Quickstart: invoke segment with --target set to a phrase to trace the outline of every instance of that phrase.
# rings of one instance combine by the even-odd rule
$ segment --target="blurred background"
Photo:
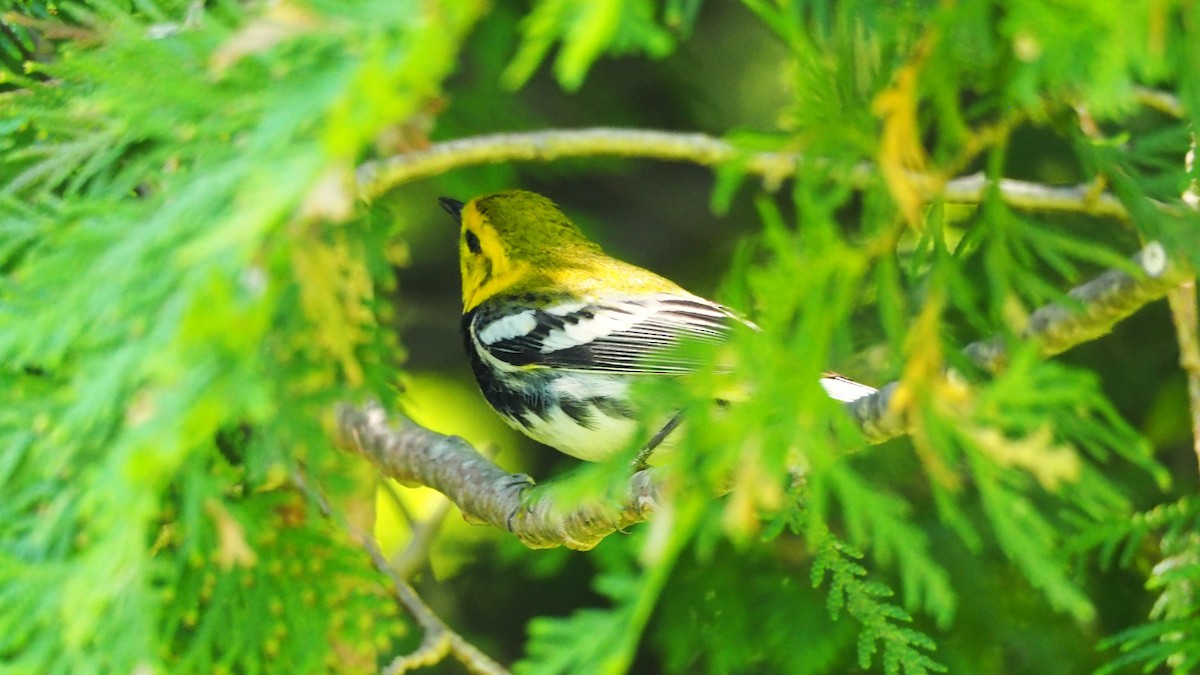
[[[460,299],[455,224],[436,204],[442,194],[464,200],[498,189],[523,188],[549,196],[609,253],[668,276],[695,293],[721,300],[723,279],[740,241],[756,236],[761,226],[751,199],[763,186],[747,179],[726,214],[713,213],[714,172],[706,168],[658,161],[589,159],[470,168],[400,187],[375,206],[380,218],[401,218],[409,262],[400,270],[396,300],[409,380],[398,401],[421,423],[496,450],[499,465],[544,480],[570,471],[578,462],[508,430],[487,407],[470,376],[459,332]],[[616,58],[599,60],[578,92],[565,93],[545,65],[515,96],[499,85],[503,66],[491,55],[516,51],[519,12],[503,4],[473,30],[461,67],[449,81],[432,140],[524,130],[618,126],[704,132],[718,136],[740,131],[768,133],[782,126],[793,81],[783,45],[746,8],[734,3],[707,3],[690,38],[666,59]],[[860,462],[860,469],[900,486],[919,511],[918,518],[962,592],[961,614],[944,632],[920,615],[916,625],[936,636],[951,673],[1087,673],[1103,661],[1095,641],[1146,617],[1151,601],[1133,572],[1086,569],[1101,614],[1088,626],[1053,611],[997,550],[971,557],[940,523],[921,468],[904,439]],[[449,516],[419,588],[443,617],[503,662],[520,656],[529,619],[606,603],[588,587],[602,552],[524,551],[512,538],[490,529],[466,525],[456,513]],[[754,593],[765,601],[786,593],[795,613],[795,643],[761,648],[801,650],[796,672],[855,672],[854,631],[846,620],[831,625],[823,592],[810,589],[801,546],[786,537],[736,563],[745,570],[742,579],[713,580],[721,559],[693,575],[685,564],[670,583],[671,609],[695,593],[694,614],[657,616],[647,645],[661,644],[670,634],[654,630],[675,621],[709,623],[722,640],[755,639]],[[1177,480],[1171,491],[1182,495],[1196,490],[1196,458],[1190,448],[1186,387],[1165,302],[1157,302],[1118,326],[1112,334],[1058,357],[1093,372],[1122,415],[1144,432]],[[1029,123],[1015,132],[1004,175],[1057,186],[1086,180],[1068,141],[1049,128]],[[857,358],[829,365],[875,385],[898,375],[871,358],[871,347],[883,341],[871,297],[865,294],[862,327],[854,336]],[[1136,234],[1117,222],[1079,216],[1050,215],[1065,231],[1086,232],[1132,253],[1139,245]],[[703,597],[728,592],[746,594],[746,616],[706,617]],[[1104,470],[1129,473],[1121,481],[1141,485],[1142,508],[1163,499],[1148,476],[1118,464]],[[382,541],[402,543],[404,530],[382,499]],[[660,662],[651,648],[640,654],[635,673],[689,666]],[[847,233],[855,231],[860,206],[852,200],[842,217]],[[960,324],[960,345],[985,337]],[[1152,128],[1162,120],[1148,111],[1133,124]],[[804,641],[804,635],[829,635],[842,639],[817,645]],[[708,672],[738,671],[736,664],[707,663]],[[986,286],[987,277],[980,265],[971,281]],[[775,200],[790,213],[786,191]],[[1014,619],[997,625],[996,613]]]
[[[955,364],[979,385],[944,397],[943,360],[965,344],[1020,325],[1029,311],[1158,238],[1200,264],[1200,213],[1165,211],[1187,183],[1182,161],[1200,103],[1194,10],[1188,2],[965,0],[954,2],[551,0],[488,4],[482,0],[13,1],[0,14],[0,437],[0,673],[371,672],[420,645],[426,632],[399,606],[354,529],[374,526],[383,550],[445,622],[499,662],[533,673],[570,673],[631,654],[634,673],[898,673],[894,654],[933,658],[955,674],[1089,673],[1119,656],[1110,636],[1146,623],[1158,596],[1170,610],[1124,643],[1200,656],[1197,468],[1175,338],[1165,301],[1151,304],[1104,336],[1048,361],[1013,339],[1013,366],[993,378]],[[736,364],[763,395],[704,424],[712,390],[683,392],[699,400],[679,490],[650,523],[610,536],[593,551],[529,550],[496,528],[469,525],[431,489],[375,488],[378,468],[335,444],[334,407],[374,396],[436,431],[463,436],[507,470],[599,490],[609,476],[512,432],[485,404],[469,372],[461,338],[456,226],[436,203],[515,187],[547,194],[606,251],[743,311],[766,328]],[[490,133],[599,126],[709,133],[747,149],[803,152],[824,161],[780,186],[679,162],[590,158],[471,167],[400,185],[361,208],[351,178],[360,162]],[[924,167],[1113,191],[1134,214],[1130,221],[1009,209],[998,199],[928,208],[901,179]],[[916,435],[868,448],[839,409],[790,371],[831,369],[876,386],[910,375]],[[1173,116],[1137,97],[1143,83],[1177,95]],[[411,521],[437,526],[428,551],[412,544]],[[1147,447],[1171,481],[1138,463]],[[880,170],[857,182],[846,175],[866,162]],[[450,659],[432,672],[462,672]]]

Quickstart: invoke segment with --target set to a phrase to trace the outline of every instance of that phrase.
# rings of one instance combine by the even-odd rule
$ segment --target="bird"
[[[677,351],[683,341],[724,344],[738,326],[758,328],[730,308],[689,292],[663,276],[610,256],[592,241],[548,197],[524,190],[506,190],[477,197],[466,202],[442,196],[438,201],[460,226],[458,240],[462,297],[461,333],[473,373],[486,401],[512,427],[539,442],[582,460],[602,461],[631,446],[646,427],[630,387],[641,378],[677,377],[695,370],[699,364]],[[831,398],[847,403],[877,391],[873,387],[827,372],[819,381]],[[669,437],[681,421],[679,413],[657,423],[638,456],[638,466]]]

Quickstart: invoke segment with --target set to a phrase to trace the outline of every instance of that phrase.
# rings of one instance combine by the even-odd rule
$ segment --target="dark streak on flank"
[[[601,396],[595,396],[584,399],[565,396],[555,397],[549,384],[559,376],[549,369],[535,369],[519,371],[514,379],[500,379],[484,362],[471,336],[471,324],[479,317],[484,324],[495,309],[489,313],[489,302],[465,314],[462,319],[464,345],[475,377],[485,398],[504,417],[527,428],[531,427],[530,414],[544,420],[551,420],[555,410],[561,408],[564,413],[586,428],[595,429],[597,413],[612,418],[635,419],[635,410],[624,400]],[[580,360],[588,360],[586,348],[579,347],[571,349]]]
[[[599,411],[609,417],[632,419],[635,417],[635,412],[626,400],[597,396],[589,399],[589,402]]]
[[[583,427],[589,429],[595,429],[593,417],[587,402],[577,399],[563,396],[559,398],[558,404],[565,413]]]

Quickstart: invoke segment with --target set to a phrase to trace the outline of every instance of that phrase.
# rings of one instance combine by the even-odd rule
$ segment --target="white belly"
[[[643,439],[638,437],[650,434],[640,433],[641,427],[635,410],[629,411],[626,402],[631,377],[594,373],[564,373],[549,384],[547,395],[551,402],[541,415],[529,410],[519,419],[507,419],[510,425],[534,439],[580,459],[591,461],[601,461]]]

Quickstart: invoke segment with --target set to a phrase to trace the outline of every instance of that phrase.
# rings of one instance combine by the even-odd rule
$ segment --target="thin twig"
[[[548,161],[569,157],[642,157],[712,166],[736,163],[748,174],[761,176],[773,185],[803,170],[830,167],[830,161],[789,152],[753,152],[742,150],[730,142],[704,134],[635,129],[593,128],[495,134],[435,143],[426,148],[362,164],[357,171],[358,192],[364,199],[372,199],[403,183],[470,166],[519,161]],[[1081,213],[1125,219],[1129,213],[1117,198],[1106,192],[1097,193],[1092,185],[1054,187],[1003,178],[995,187],[1006,204],[1021,209]],[[981,173],[944,181],[933,176],[913,175],[910,181],[930,197],[937,196],[950,203],[979,203],[992,185]],[[843,179],[851,186],[862,187],[875,179],[876,169],[867,163],[852,167]]]
[[[339,517],[323,494],[311,486],[300,472],[293,472],[292,482],[304,493],[312,497],[324,517],[337,519],[352,537],[367,553],[377,571],[389,578],[392,583],[391,591],[395,599],[413,618],[423,630],[422,642],[414,652],[395,658],[382,672],[386,675],[398,675],[413,669],[437,664],[451,653],[472,672],[484,675],[505,675],[509,672],[447,626],[421,598],[412,586],[393,569],[371,535],[359,532],[343,518]]]
[[[443,495],[435,495],[437,503],[427,517],[417,522],[410,528],[411,538],[403,550],[393,557],[392,567],[400,577],[407,579],[412,578],[428,559],[431,546],[443,522],[453,507],[453,503]]]
[[[1121,219],[1128,218],[1128,211],[1115,196],[1106,192],[1096,192],[1094,184],[1067,186],[1051,186],[1010,179],[1000,179],[996,188],[1004,202],[1010,206],[1021,209],[1056,212],[1072,212]],[[941,197],[946,203],[972,204],[982,202],[991,183],[984,174],[980,173],[957,178],[946,183]]]
[[[1180,364],[1187,378],[1194,451],[1200,465],[1200,325],[1198,327],[1196,277],[1192,277],[1170,292],[1168,298],[1180,353]],[[1183,200],[1191,208],[1200,210],[1200,180],[1192,179],[1184,193]],[[1193,132],[1191,146],[1185,160],[1187,173],[1194,175],[1197,157],[1197,139]]]
[[[384,491],[398,511],[409,530],[411,536],[408,542],[402,550],[392,556],[391,566],[401,578],[411,579],[427,559],[430,547],[444,519],[451,509],[452,504],[444,495],[438,494],[433,498],[437,500],[431,513],[425,519],[419,519],[413,514],[393,481],[384,480],[381,484]]]
[[[381,484],[385,493],[396,508],[402,519],[408,527],[413,528],[417,526],[418,521],[405,502],[397,487],[391,481],[385,481]]]
[[[1193,448],[1200,463],[1200,333],[1198,329],[1196,279],[1192,278],[1170,291],[1168,297],[1180,352],[1179,361],[1187,379],[1190,413],[1193,438]]]
[[[1167,92],[1137,86],[1134,90],[1134,97],[1137,102],[1145,107],[1150,108],[1177,119],[1181,119],[1186,115],[1183,105],[1175,95]]]

